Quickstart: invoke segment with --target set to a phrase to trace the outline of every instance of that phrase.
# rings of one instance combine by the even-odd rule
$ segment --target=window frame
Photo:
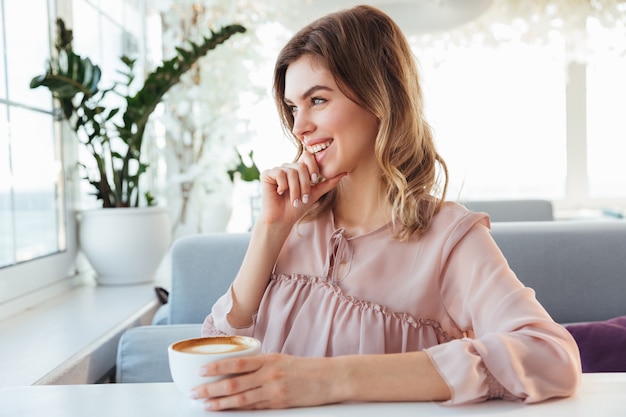
[[[40,291],[67,280],[76,274],[77,243],[76,232],[76,221],[73,207],[72,188],[76,180],[71,176],[76,175],[70,168],[76,161],[74,156],[75,152],[63,142],[66,137],[59,122],[54,122],[54,132],[53,132],[55,152],[58,158],[62,163],[63,181],[57,197],[63,199],[61,206],[64,210],[65,239],[66,247],[54,253],[0,268],[0,305],[13,301],[28,294]],[[70,0],[48,0],[48,32],[50,48],[52,52],[55,35],[55,24],[56,16],[61,16],[65,18],[71,14],[62,14],[63,9],[67,12]],[[15,106],[14,103],[2,101],[6,106]]]

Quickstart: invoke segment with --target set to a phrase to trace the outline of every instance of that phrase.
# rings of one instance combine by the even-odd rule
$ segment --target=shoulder
[[[488,234],[491,227],[488,215],[471,211],[457,202],[445,202],[441,209],[433,218],[429,227],[424,235],[424,238],[431,239],[443,240],[450,244],[454,245],[472,230],[481,229]]]
[[[489,216],[485,213],[472,211],[459,203],[451,201],[445,201],[441,209],[433,219],[433,223],[462,223],[467,221],[475,223],[478,222],[485,224],[490,229],[490,223]]]

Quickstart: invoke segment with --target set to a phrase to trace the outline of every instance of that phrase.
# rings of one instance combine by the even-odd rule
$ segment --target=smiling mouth
[[[329,147],[332,142],[332,140],[323,143],[319,143],[311,146],[306,146],[306,150],[312,154],[315,154]]]

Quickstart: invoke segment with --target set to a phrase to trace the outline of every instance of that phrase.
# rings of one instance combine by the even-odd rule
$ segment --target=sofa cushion
[[[609,320],[593,322],[570,324],[565,326],[575,339],[579,347],[581,358],[583,372],[587,373],[598,372],[626,372],[626,316],[621,316]]]
[[[168,382],[172,381],[171,375],[169,371],[168,353],[167,349],[170,344],[180,340],[201,336],[201,324],[192,324],[190,325],[173,325],[141,326],[129,329],[122,336],[118,345],[116,368],[116,382],[123,383]]]

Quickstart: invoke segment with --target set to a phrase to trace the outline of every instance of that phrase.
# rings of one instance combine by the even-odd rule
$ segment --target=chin
[[[320,174],[324,179],[332,178],[337,175],[334,171],[327,169],[320,168]]]

